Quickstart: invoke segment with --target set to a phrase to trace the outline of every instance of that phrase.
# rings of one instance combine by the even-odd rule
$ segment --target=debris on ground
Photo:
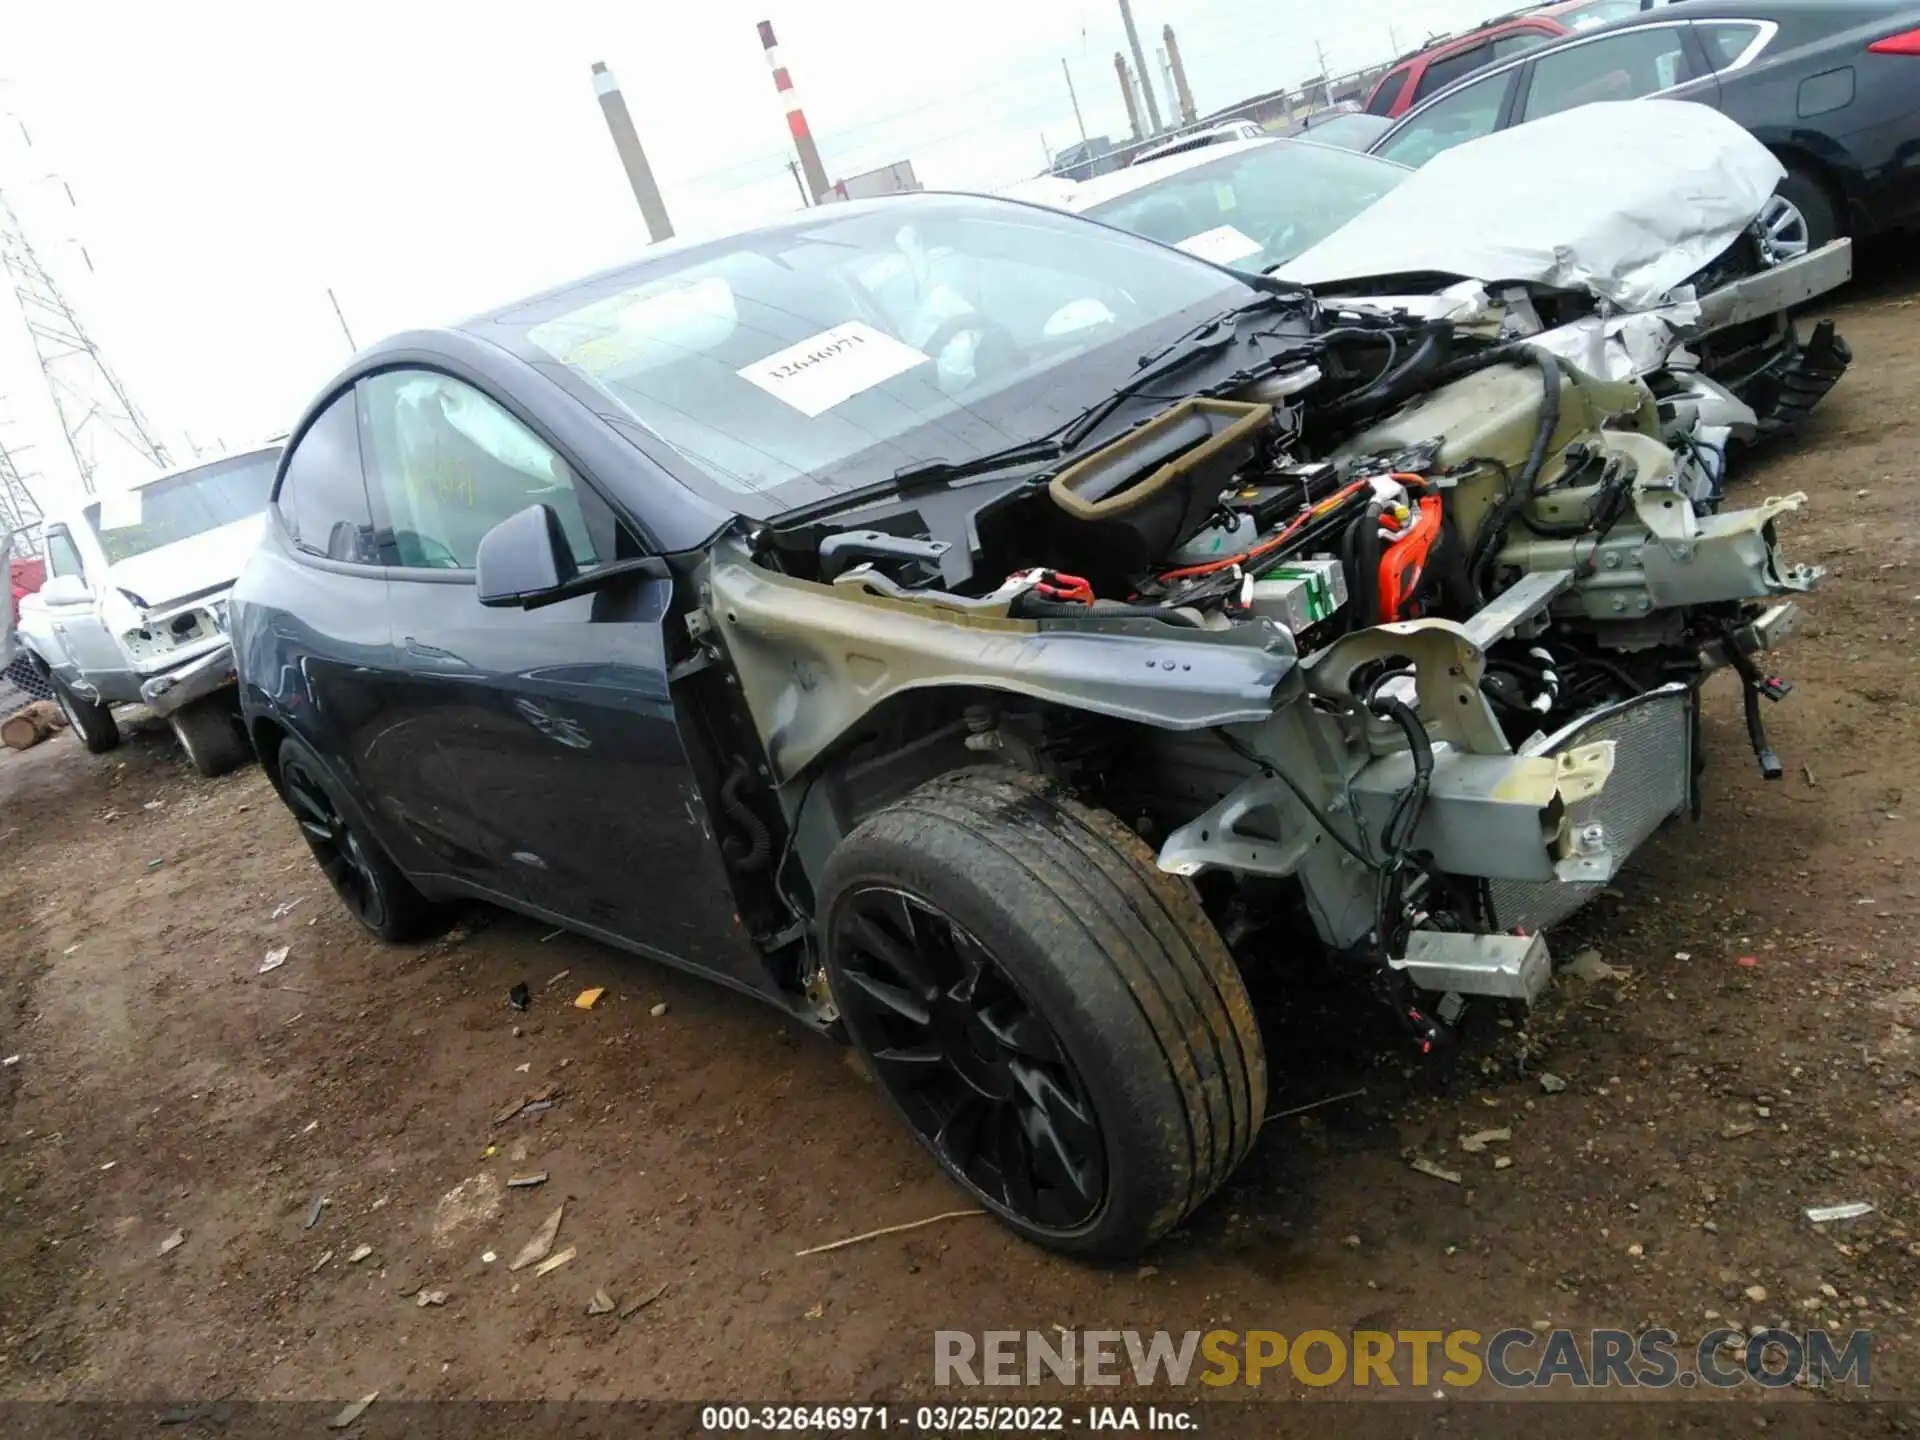
[[[669,1288],[668,1282],[662,1282],[650,1292],[629,1302],[621,1308],[617,1318],[624,1321],[663,1296]]]
[[[1731,1122],[1721,1130],[1721,1139],[1730,1140],[1740,1138],[1755,1132],[1758,1127],[1753,1122]]]
[[[605,993],[605,987],[596,986],[584,990],[577,995],[573,1003],[575,1008],[589,1011],[597,1005]]]
[[[563,968],[551,977],[542,989],[550,991],[561,982],[570,976],[571,972],[570,968]]]
[[[1736,964],[1743,968],[1756,968],[1759,962],[1757,957],[1752,955],[1743,955],[1736,958]]]
[[[548,1172],[541,1171],[524,1174],[517,1174],[510,1177],[507,1182],[507,1188],[533,1188],[545,1184],[549,1178]]]
[[[1360,1087],[1352,1090],[1268,1114],[1262,1120],[1263,1125],[1279,1119],[1301,1114],[1366,1094],[1365,1087]],[[857,1052],[849,1050],[848,1055],[857,1057]]]
[[[22,1056],[18,1053],[7,1057],[0,1061],[0,1068],[16,1066],[21,1060]]]
[[[611,1313],[615,1308],[613,1300],[609,1297],[604,1289],[596,1289],[591,1297],[587,1307],[587,1313],[591,1316],[596,1316]]]
[[[563,927],[556,928],[540,936],[538,943],[545,943],[564,934],[565,932]]]
[[[562,1092],[557,1083],[550,1083],[537,1090],[524,1095],[518,1100],[511,1102],[493,1117],[493,1125],[504,1124],[524,1112],[538,1112],[550,1108]]]
[[[1470,1135],[1462,1136],[1459,1141],[1461,1149],[1469,1153],[1482,1153],[1490,1143],[1511,1141],[1512,1137],[1512,1129],[1505,1127],[1483,1130]]]
[[[908,1231],[948,1220],[983,1215],[985,1211],[977,1208],[944,1212],[920,1220],[884,1227],[835,1241],[797,1251],[796,1258],[801,1258],[842,1248],[887,1235]]]
[[[1496,1170],[1505,1170],[1513,1165],[1513,1159],[1509,1156],[1502,1155],[1495,1158],[1493,1162],[1493,1168]]]
[[[1562,1078],[1550,1072],[1543,1072],[1537,1077],[1540,1088],[1544,1094],[1551,1095],[1562,1093],[1567,1087],[1567,1082]]]
[[[1828,1206],[1808,1207],[1805,1211],[1807,1218],[1816,1225],[1859,1218],[1874,1212],[1875,1206],[1869,1202],[1850,1202]]]
[[[464,1232],[475,1230],[493,1220],[501,1211],[504,1192],[497,1178],[492,1173],[482,1172],[460,1182],[444,1194],[436,1205],[432,1228],[432,1238],[437,1247],[449,1247]]]
[[[650,1008],[650,1015],[655,1018],[661,1017],[667,1014],[669,1008],[667,1002],[662,1001],[657,1003]]]
[[[300,897],[282,902],[274,907],[269,919],[276,920],[281,919],[290,914],[295,907],[301,903]]]
[[[373,1246],[363,1243],[354,1249],[347,1258],[347,1264],[359,1264],[373,1254]]]
[[[481,1259],[483,1264],[491,1264],[496,1262],[498,1257],[496,1251],[488,1250],[482,1253]]]
[[[509,1271],[516,1271],[543,1260],[548,1256],[557,1237],[563,1218],[565,1207],[564,1202],[553,1210],[539,1228],[525,1244],[509,1266]]]
[[[323,1195],[315,1198],[310,1207],[303,1228],[310,1231],[315,1227],[330,1204],[330,1199]]]
[[[1605,962],[1598,950],[1589,948],[1576,955],[1563,972],[1571,978],[1587,983],[1624,980],[1631,977],[1631,970],[1613,966]]]
[[[1769,1293],[1764,1285],[1754,1284],[1745,1288],[1743,1293],[1747,1299],[1755,1303],[1765,1302],[1769,1297]]]
[[[176,1229],[162,1241],[158,1251],[159,1255],[164,1256],[177,1249],[185,1243],[185,1236],[182,1230]]]
[[[263,974],[274,970],[284,964],[289,955],[290,947],[283,945],[267,951],[257,969],[256,973]]]
[[[322,1253],[310,1268],[309,1274],[313,1276],[333,1260],[335,1253],[334,1249],[328,1249]]]
[[[544,1276],[571,1262],[577,1255],[576,1247],[570,1246],[565,1249],[549,1257],[536,1266],[534,1273],[536,1278]]]
[[[448,1298],[448,1292],[442,1289],[423,1290],[416,1295],[416,1307],[423,1308],[430,1306],[443,1306]]]
[[[523,981],[515,984],[508,993],[508,1003],[510,1008],[519,1012],[526,1012],[530,1006],[531,994],[529,988]]]
[[[1443,1181],[1457,1185],[1463,1181],[1460,1172],[1447,1169],[1423,1157],[1413,1156],[1409,1162],[1412,1169],[1418,1172]]]
[[[375,1390],[348,1404],[329,1422],[329,1429],[345,1429],[358,1420],[378,1397],[379,1391]]]

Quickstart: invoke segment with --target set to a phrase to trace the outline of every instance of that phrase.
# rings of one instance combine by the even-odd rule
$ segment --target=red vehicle
[[[1467,33],[1446,37],[1402,58],[1380,78],[1367,99],[1365,110],[1380,117],[1397,117],[1446,86],[1483,67],[1568,34],[1601,26],[1640,12],[1645,7],[1641,0],[1560,0],[1554,3],[1496,18]]]

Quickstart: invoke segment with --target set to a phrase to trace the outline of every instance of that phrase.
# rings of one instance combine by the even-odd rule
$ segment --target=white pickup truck
[[[21,599],[17,640],[46,674],[56,699],[88,751],[102,753],[120,742],[112,706],[138,701],[168,720],[193,766],[204,775],[223,774],[248,760],[252,749],[239,724],[227,619],[227,594],[258,540],[280,448],[276,445],[169,472],[55,514],[44,521],[40,538],[48,573],[40,591]]]

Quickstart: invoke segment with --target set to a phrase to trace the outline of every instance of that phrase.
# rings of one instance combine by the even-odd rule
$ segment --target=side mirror
[[[91,593],[82,577],[74,575],[60,575],[47,578],[39,592],[47,604],[68,605],[85,603],[91,599]]]
[[[520,606],[554,595],[579,575],[569,544],[553,507],[535,503],[498,523],[481,537],[475,561],[477,596],[481,605],[492,607]]]

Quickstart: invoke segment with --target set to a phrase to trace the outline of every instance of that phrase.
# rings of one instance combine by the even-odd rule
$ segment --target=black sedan
[[[1842,234],[1859,239],[1920,226],[1920,6],[1909,0],[1691,0],[1541,47],[1474,74],[1411,111],[1369,148],[1372,154],[1416,166],[1443,150],[1486,134],[1589,102],[1664,96],[1715,105],[1769,146],[1787,169],[1769,225],[1776,251],[1786,256],[1807,252]]]

